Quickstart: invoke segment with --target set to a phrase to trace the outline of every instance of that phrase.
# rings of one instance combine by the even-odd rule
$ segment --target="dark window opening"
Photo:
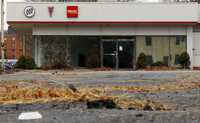
[[[152,37],[150,36],[146,36],[145,38],[146,46],[151,46],[152,44]]]
[[[176,38],[176,45],[180,45],[181,38],[182,37],[178,36]]]
[[[176,36],[176,45],[180,45],[180,42],[184,42],[186,37],[184,36]]]

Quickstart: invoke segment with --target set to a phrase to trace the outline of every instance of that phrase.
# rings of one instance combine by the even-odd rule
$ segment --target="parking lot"
[[[143,120],[137,118],[130,120],[141,120],[141,122],[148,122],[148,116],[149,117],[153,117],[152,115],[160,112],[159,117],[165,119],[177,111],[180,119],[186,116],[188,112],[188,117],[195,112],[200,113],[200,72],[196,71],[104,71],[84,70],[80,69],[76,70],[72,70],[68,71],[56,70],[45,71],[41,70],[34,70],[22,71],[16,72],[12,74],[6,74],[0,75],[0,79],[1,83],[12,82],[20,82],[20,81],[30,83],[34,81],[42,83],[45,82],[54,86],[65,86],[72,85],[78,89],[94,89],[100,93],[102,92],[109,96],[121,97],[132,100],[147,101],[153,102],[161,104],[165,107],[169,108],[169,112],[161,113],[164,111],[154,111],[154,113],[150,115],[146,114],[145,111],[135,108],[130,111],[126,109],[124,111],[125,114],[129,112],[136,112],[130,114],[134,115],[138,112],[142,113],[147,119]],[[7,116],[14,118],[15,115],[20,115],[15,112],[22,112],[16,110],[13,112],[9,112]],[[65,113],[64,114],[65,110],[59,108],[54,111],[58,111],[63,112],[62,115],[67,115],[70,113]],[[47,110],[52,110],[48,114],[45,110],[42,114],[49,115],[53,115],[52,109],[44,109]],[[118,114],[123,114],[121,110],[114,110],[110,115],[115,112]],[[194,115],[195,123],[199,121],[199,117]],[[79,114],[81,119],[85,116],[83,114]],[[89,109],[84,109],[86,112],[91,113]],[[91,116],[87,118],[94,118],[95,116],[91,115]],[[2,116],[6,115],[6,113],[2,113]],[[66,111],[70,112],[71,108]],[[160,122],[157,118],[156,122]],[[34,109],[35,111],[40,109]],[[180,113],[184,111],[186,113]],[[66,118],[60,118],[63,120]],[[174,122],[176,121],[175,117]]]

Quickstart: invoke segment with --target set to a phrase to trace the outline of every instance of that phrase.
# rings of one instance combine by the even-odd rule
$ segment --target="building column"
[[[187,27],[187,53],[189,54],[190,58],[190,63],[191,61],[190,68],[193,69],[193,62],[194,64],[193,59],[193,30],[192,26],[188,26],[190,27]]]
[[[40,37],[36,36],[35,35],[34,42],[34,53],[35,51],[34,56],[35,62],[37,66],[37,67],[41,67],[41,42]]]
[[[42,65],[42,60],[41,62],[42,58],[42,43],[41,45],[42,41],[41,43],[41,37],[39,35],[38,40],[38,67],[41,67]]]
[[[25,45],[26,41],[26,37],[24,32],[22,32],[22,43],[23,47],[22,45],[23,49],[22,47],[23,51],[23,56],[26,56],[26,46]]]
[[[103,68],[103,58],[104,60],[103,55],[104,57],[103,52],[103,42],[101,37],[100,42],[100,67]]]
[[[38,66],[38,41],[37,36],[34,36],[34,59],[37,66]]]

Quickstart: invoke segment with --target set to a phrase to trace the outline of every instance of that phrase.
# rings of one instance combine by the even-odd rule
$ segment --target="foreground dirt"
[[[85,71],[22,71],[12,74],[8,74],[0,75],[0,123],[79,123],[131,123],[135,122],[140,123],[200,123],[200,72],[196,71],[173,71],[157,72],[135,71],[137,72],[129,71]],[[22,121],[18,119],[21,112],[29,112],[32,111],[37,111],[42,114],[42,119],[34,120]]]
[[[200,83],[192,82],[179,82],[160,84],[156,85],[134,86],[112,85],[103,85],[93,86],[95,85],[80,86],[76,87],[72,85],[53,85],[45,81],[5,81],[0,84],[0,104],[5,105],[3,104],[8,104],[41,103],[46,103],[54,101],[58,101],[75,102],[73,103],[80,102],[85,103],[93,101],[106,100],[111,100],[116,104],[118,108],[126,109],[143,110],[147,107],[150,107],[146,110],[172,111],[179,110],[188,110],[186,109],[176,109],[173,104],[163,102],[163,100],[148,98],[149,97],[139,98],[135,98],[134,95],[149,94],[153,95],[154,94],[166,93],[170,94],[174,93],[174,95],[181,93],[190,93],[190,91],[196,91],[200,90]],[[194,106],[195,110],[199,110],[199,107],[195,108],[195,104]],[[187,109],[193,108],[192,106]],[[198,97],[200,95],[197,95],[197,99]],[[197,106],[199,105],[197,102]]]
[[[120,95],[117,96],[109,95],[109,91],[110,92],[117,90],[122,90],[127,89],[128,92],[130,89],[130,87],[115,87],[117,86],[111,87],[104,86],[98,87],[84,87],[80,86],[76,88],[74,87],[73,86],[74,90],[69,86],[51,85],[47,82],[41,82],[33,81],[29,82],[25,81],[15,82],[17,81],[6,81],[5,82],[0,84],[0,103],[3,104],[14,104],[35,103],[45,103],[54,101],[58,101],[75,102],[73,103],[80,102],[85,103],[93,101],[106,100],[110,100],[114,102],[117,106],[112,108],[133,109],[142,110],[146,107],[148,106],[150,111],[151,110],[162,110],[160,111],[173,110],[155,101],[142,99],[142,100],[130,98]],[[143,88],[139,87],[141,88],[133,87],[135,88],[131,88],[131,91],[144,92],[145,92]],[[185,86],[187,87],[189,86],[193,87],[192,83],[191,85]]]
[[[102,71],[96,72],[92,71],[83,71],[85,72],[77,71],[72,71],[68,72],[62,71],[25,71],[7,75],[0,75],[0,101],[1,105],[11,105],[29,103],[29,104],[38,103],[48,103],[54,101],[74,102],[75,103],[80,102],[86,104],[87,102],[103,100],[110,100],[117,105],[115,108],[123,109],[136,110],[170,111],[200,111],[200,72],[182,71],[173,72],[169,71],[161,72],[149,72],[141,71],[137,72],[125,71]]]

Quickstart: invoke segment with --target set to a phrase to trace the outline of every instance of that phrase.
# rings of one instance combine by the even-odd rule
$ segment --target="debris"
[[[142,114],[136,114],[136,117],[142,117],[144,115]]]
[[[138,91],[142,92],[146,92],[145,88],[131,87],[117,87],[119,88],[113,87],[106,87],[102,86],[94,87],[82,87],[76,88],[72,85],[73,86],[54,85],[50,84],[47,82],[29,82],[22,81],[18,82],[8,82],[0,83],[0,88],[1,86],[0,93],[0,104],[19,104],[34,103],[38,102],[43,103],[55,101],[81,102],[83,102],[87,103],[88,108],[106,108],[110,109],[115,108],[120,109],[120,108],[124,109],[147,110],[151,110],[146,105],[148,102],[151,106],[153,110],[157,110],[162,111],[171,110],[171,109],[165,106],[158,103],[152,101],[148,101],[144,99],[138,100],[140,99],[135,99],[127,97],[123,95],[111,96],[107,95],[107,92],[117,89],[117,90],[121,89],[122,90],[130,90],[135,89]]]
[[[38,112],[27,112],[25,113],[21,113],[18,118],[20,120],[30,120],[41,119],[42,117],[42,115]]]
[[[114,86],[110,87],[110,90],[118,90],[123,91],[138,92],[143,92],[150,93],[164,91],[173,91],[178,92],[176,91],[181,91],[189,89],[199,89],[200,87],[200,83],[190,82],[175,82],[177,83],[173,82],[175,83],[166,83],[159,85],[155,85],[139,86]]]
[[[70,84],[68,84],[68,86],[73,92],[77,92],[79,90],[76,89],[74,85]]]
[[[146,104],[143,109],[145,111],[153,111],[154,109],[148,104]]]
[[[109,109],[116,109],[117,107],[116,103],[114,102],[113,101],[113,100],[108,99],[106,100],[98,100],[87,102],[87,105],[88,109],[100,109],[104,108]]]

